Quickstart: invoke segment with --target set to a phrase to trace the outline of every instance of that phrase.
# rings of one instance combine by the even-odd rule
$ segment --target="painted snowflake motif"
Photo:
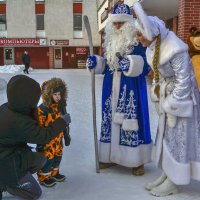
[[[130,12],[127,6],[123,4],[120,5],[119,4],[115,11],[116,14],[130,14]]]

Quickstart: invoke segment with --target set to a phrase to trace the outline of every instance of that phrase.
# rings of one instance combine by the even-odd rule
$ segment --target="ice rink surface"
[[[91,84],[90,73],[85,70],[32,70],[29,76],[40,83],[53,77],[60,77],[65,81],[68,87],[68,94],[67,111],[71,114],[72,122],[70,126],[70,132],[72,139],[70,146],[64,148],[63,160],[61,164],[60,173],[65,174],[67,178],[65,182],[59,183],[54,187],[49,189],[42,187],[43,191],[41,200],[159,200],[200,200],[200,182],[192,181],[188,186],[178,186],[180,193],[175,195],[161,198],[151,196],[144,188],[144,185],[148,182],[153,180],[161,174],[161,171],[155,167],[153,163],[145,164],[145,175],[141,177],[136,177],[131,174],[131,168],[116,166],[102,171],[98,175],[95,171],[94,142],[93,136],[92,117]],[[101,119],[101,91],[103,76],[99,75],[96,78],[96,94],[97,116],[97,128],[99,134]],[[157,115],[153,104],[149,100],[149,105],[152,137],[154,140],[157,124]],[[6,102],[6,89],[0,89],[0,104]],[[15,74],[12,73],[0,73],[0,79],[3,79],[8,82],[10,78]],[[5,193],[2,199],[17,199],[17,198]]]

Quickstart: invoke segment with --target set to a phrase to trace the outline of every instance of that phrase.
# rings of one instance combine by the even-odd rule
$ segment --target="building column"
[[[49,47],[49,68],[52,69],[54,68],[54,49],[51,47]]]
[[[189,31],[191,27],[198,27],[196,28],[200,29],[200,0],[179,0],[178,20],[178,36],[185,42],[187,42],[187,38],[189,34]]]

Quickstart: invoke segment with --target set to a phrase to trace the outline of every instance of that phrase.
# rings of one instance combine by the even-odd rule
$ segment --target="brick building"
[[[28,51],[31,58],[31,66],[34,68],[84,68],[87,56],[88,56],[88,42],[86,33],[82,19],[83,15],[88,15],[91,26],[94,46],[94,52],[98,54],[100,43],[100,37],[97,26],[97,6],[95,0],[0,0],[0,65],[11,64],[22,64],[21,56],[25,49]]]
[[[186,42],[187,41],[188,33],[189,29],[192,27],[198,27],[196,28],[200,29],[200,0],[179,0],[178,18],[178,35],[180,38]]]

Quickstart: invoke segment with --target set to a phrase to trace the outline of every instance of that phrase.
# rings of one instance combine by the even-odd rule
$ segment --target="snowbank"
[[[3,73],[12,73],[17,74],[22,72],[25,68],[25,66],[23,65],[2,65],[4,66],[0,66],[0,74]],[[32,71],[33,70],[30,66],[29,70]]]

